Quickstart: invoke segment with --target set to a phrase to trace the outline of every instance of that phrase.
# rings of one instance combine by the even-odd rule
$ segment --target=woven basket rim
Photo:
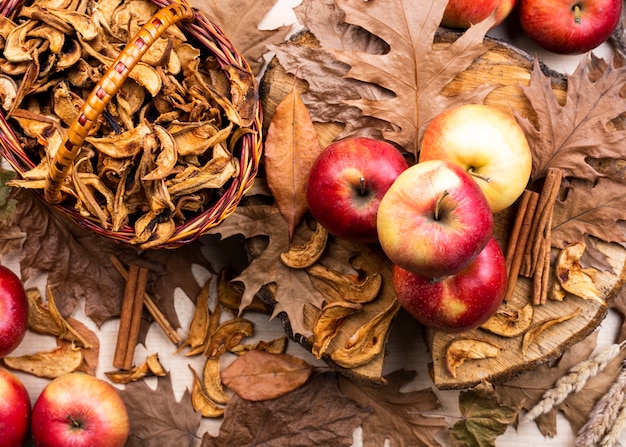
[[[193,241],[204,234],[234,213],[241,199],[251,188],[257,175],[262,154],[262,110],[257,87],[257,105],[253,124],[249,127],[255,132],[248,132],[238,141],[239,161],[240,167],[238,176],[232,179],[226,190],[210,208],[178,225],[169,239],[155,248],[175,248]],[[201,50],[210,52],[217,60],[222,68],[232,65],[254,76],[248,63],[233,45],[218,25],[214,23],[201,12],[194,8],[196,17],[193,22],[186,22],[177,24],[185,34],[194,38],[196,42],[202,46]],[[48,204],[43,197],[43,191],[31,190],[36,196],[49,206],[82,227],[120,243],[132,245],[131,240],[135,237],[134,227],[127,225],[116,232],[102,227],[97,219],[83,216],[75,209],[62,203],[55,205]],[[22,149],[18,139],[8,123],[2,110],[0,110],[0,153],[20,176],[36,165]],[[0,0],[0,13],[8,17],[25,0]],[[149,0],[160,8],[178,2],[169,0]],[[187,0],[179,0],[178,3],[188,4]]]

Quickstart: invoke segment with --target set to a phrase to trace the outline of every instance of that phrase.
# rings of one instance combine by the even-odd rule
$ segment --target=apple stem
[[[490,178],[477,173],[472,169],[470,168],[468,171],[469,174],[474,177],[481,180],[485,181],[486,183],[490,183],[491,179]]]
[[[580,25],[581,23],[581,9],[579,5],[578,4],[574,6],[574,14],[575,14],[574,18],[575,24]]]
[[[447,190],[444,190],[438,199],[435,208],[434,214],[434,218],[435,220],[439,220],[440,207],[443,200],[449,193]]]
[[[364,179],[364,177],[360,177],[359,179],[360,185],[360,193],[363,197],[366,193],[365,177]]]

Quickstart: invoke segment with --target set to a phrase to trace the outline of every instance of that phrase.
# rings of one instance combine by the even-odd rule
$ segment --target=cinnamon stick
[[[533,277],[538,262],[542,263],[541,259],[545,259],[545,253],[541,249],[547,236],[547,232],[552,220],[552,216],[560,188],[563,174],[562,170],[557,168],[549,168],[545,180],[539,199],[536,212],[531,226],[530,237],[524,253],[520,274],[529,278]]]
[[[133,299],[133,305],[131,321],[123,365],[120,369],[127,370],[131,369],[133,365],[134,355],[136,346],[137,346],[141,323],[141,319],[143,310],[143,299],[146,288],[148,276],[148,270],[144,267],[139,267],[138,270],[135,289]]]
[[[145,307],[165,334],[173,344],[178,345],[181,340],[179,335],[169,322],[150,295],[146,292],[143,298]],[[110,260],[114,266],[122,276],[124,279],[128,280],[128,272],[126,268],[115,256],[111,255]]]
[[[519,244],[520,234],[522,230],[522,226],[524,221],[531,197],[534,193],[533,191],[526,189],[522,194],[519,201],[514,222],[508,242],[505,256],[507,272],[510,272],[512,262],[514,258],[516,248]]]
[[[530,235],[531,226],[539,199],[539,193],[528,190],[523,193],[528,198],[521,201],[516,216],[516,222],[519,221],[519,225],[513,225],[519,227],[519,231],[517,231],[511,235],[507,248],[507,267],[510,264],[508,271],[507,287],[504,299],[505,303],[512,298],[519,274],[522,262],[523,255]]]
[[[117,339],[113,362],[113,366],[119,369],[123,367],[128,348],[128,343],[133,312],[135,293],[139,271],[139,267],[135,265],[131,265],[128,271],[120,315],[120,323],[118,331]]]

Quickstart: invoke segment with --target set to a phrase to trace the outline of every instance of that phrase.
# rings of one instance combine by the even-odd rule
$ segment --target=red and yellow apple
[[[558,54],[579,54],[593,50],[609,38],[619,22],[622,8],[622,0],[520,0],[519,14],[521,27],[528,36],[543,48]]]
[[[28,326],[28,304],[23,283],[17,275],[7,267],[0,265],[0,358],[3,358],[17,348],[22,341],[26,333]]]
[[[449,0],[444,13],[441,23],[442,26],[451,28],[468,29],[471,25],[476,24],[484,20],[488,17],[495,11],[495,20],[494,27],[503,22],[510,14],[516,4],[516,0]]]
[[[19,378],[7,370],[0,367],[0,447],[18,447],[23,445],[27,435],[29,426],[31,406],[29,395],[24,385]]]
[[[331,143],[319,155],[311,168],[307,183],[306,198],[310,212],[329,233],[337,237],[358,242],[374,242],[378,239],[376,226],[378,207],[381,199],[400,173],[407,169],[408,164],[398,149],[385,141],[363,137],[351,137]]]
[[[454,162],[471,174],[484,193],[493,213],[497,213],[513,204],[523,192],[527,185],[531,174],[532,164],[532,157],[529,145],[524,133],[514,116],[493,107],[481,104],[465,104],[444,111],[431,120],[424,132],[420,148],[419,161],[440,159]]]
[[[413,165],[398,176],[380,202],[377,225],[380,245],[391,262],[409,271],[431,278],[437,278],[457,273],[462,270],[481,252],[492,236],[493,216],[483,192],[469,174],[457,164],[440,160],[432,160]]]
[[[103,380],[82,372],[75,372],[60,376],[46,385],[34,404],[31,416],[31,428],[36,447],[89,447],[93,446],[104,447],[124,447],[130,431],[128,414],[124,403],[114,387]]]
[[[477,328],[494,314],[502,302],[506,290],[507,276],[505,258],[497,241],[493,237],[483,250],[469,266],[457,274],[434,280],[408,271],[397,266],[393,268],[392,279],[397,299],[406,311],[426,327],[450,333],[457,333]]]

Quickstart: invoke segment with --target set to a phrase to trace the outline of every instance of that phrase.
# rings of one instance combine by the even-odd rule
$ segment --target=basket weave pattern
[[[254,78],[246,61],[219,28],[198,11],[193,11],[193,20],[170,25],[180,27],[189,44],[199,49],[203,58],[208,57],[217,62],[231,83],[231,93],[236,96],[237,80],[233,79],[233,72],[242,73],[245,79],[251,79],[251,91],[246,92],[248,112],[245,124],[238,123],[240,130],[238,137],[230,145],[229,149],[238,162],[238,169],[231,179],[217,192],[211,191],[211,202],[196,213],[188,212],[183,220],[179,218],[174,229],[155,243],[143,243],[142,248],[174,248],[194,240],[221,222],[235,211],[242,197],[252,186],[258,170],[262,149],[262,115]],[[67,194],[63,194],[64,199],[55,204],[51,197],[61,198],[62,187],[72,173],[74,159],[92,123],[82,129],[75,122],[68,130],[63,145],[56,153],[69,149],[65,155],[66,161],[55,159],[49,163],[48,176],[45,195],[42,189],[31,189],[40,197],[50,203],[52,207],[83,227],[119,242],[131,244],[137,243],[136,228],[131,220],[114,230],[107,223],[76,208]],[[23,137],[15,126],[11,114],[5,111],[0,114],[0,152],[18,174],[23,175],[39,166],[44,150],[25,146]],[[125,79],[112,81],[105,74],[92,89],[83,106],[83,121],[86,114],[94,124],[105,110],[107,103],[100,98],[114,96]],[[152,0],[151,3],[160,8],[161,18],[165,9],[177,11],[190,11],[191,7],[185,2],[171,2],[167,0]],[[0,13],[15,21],[14,12],[24,3],[14,0],[0,1]],[[143,27],[152,32],[152,26],[149,22]],[[129,52],[124,48],[120,57]],[[106,85],[106,94],[100,94]],[[142,42],[152,38],[148,35]],[[115,71],[112,63],[110,71]],[[51,172],[58,168],[58,173]],[[162,24],[159,19],[155,23]]]

